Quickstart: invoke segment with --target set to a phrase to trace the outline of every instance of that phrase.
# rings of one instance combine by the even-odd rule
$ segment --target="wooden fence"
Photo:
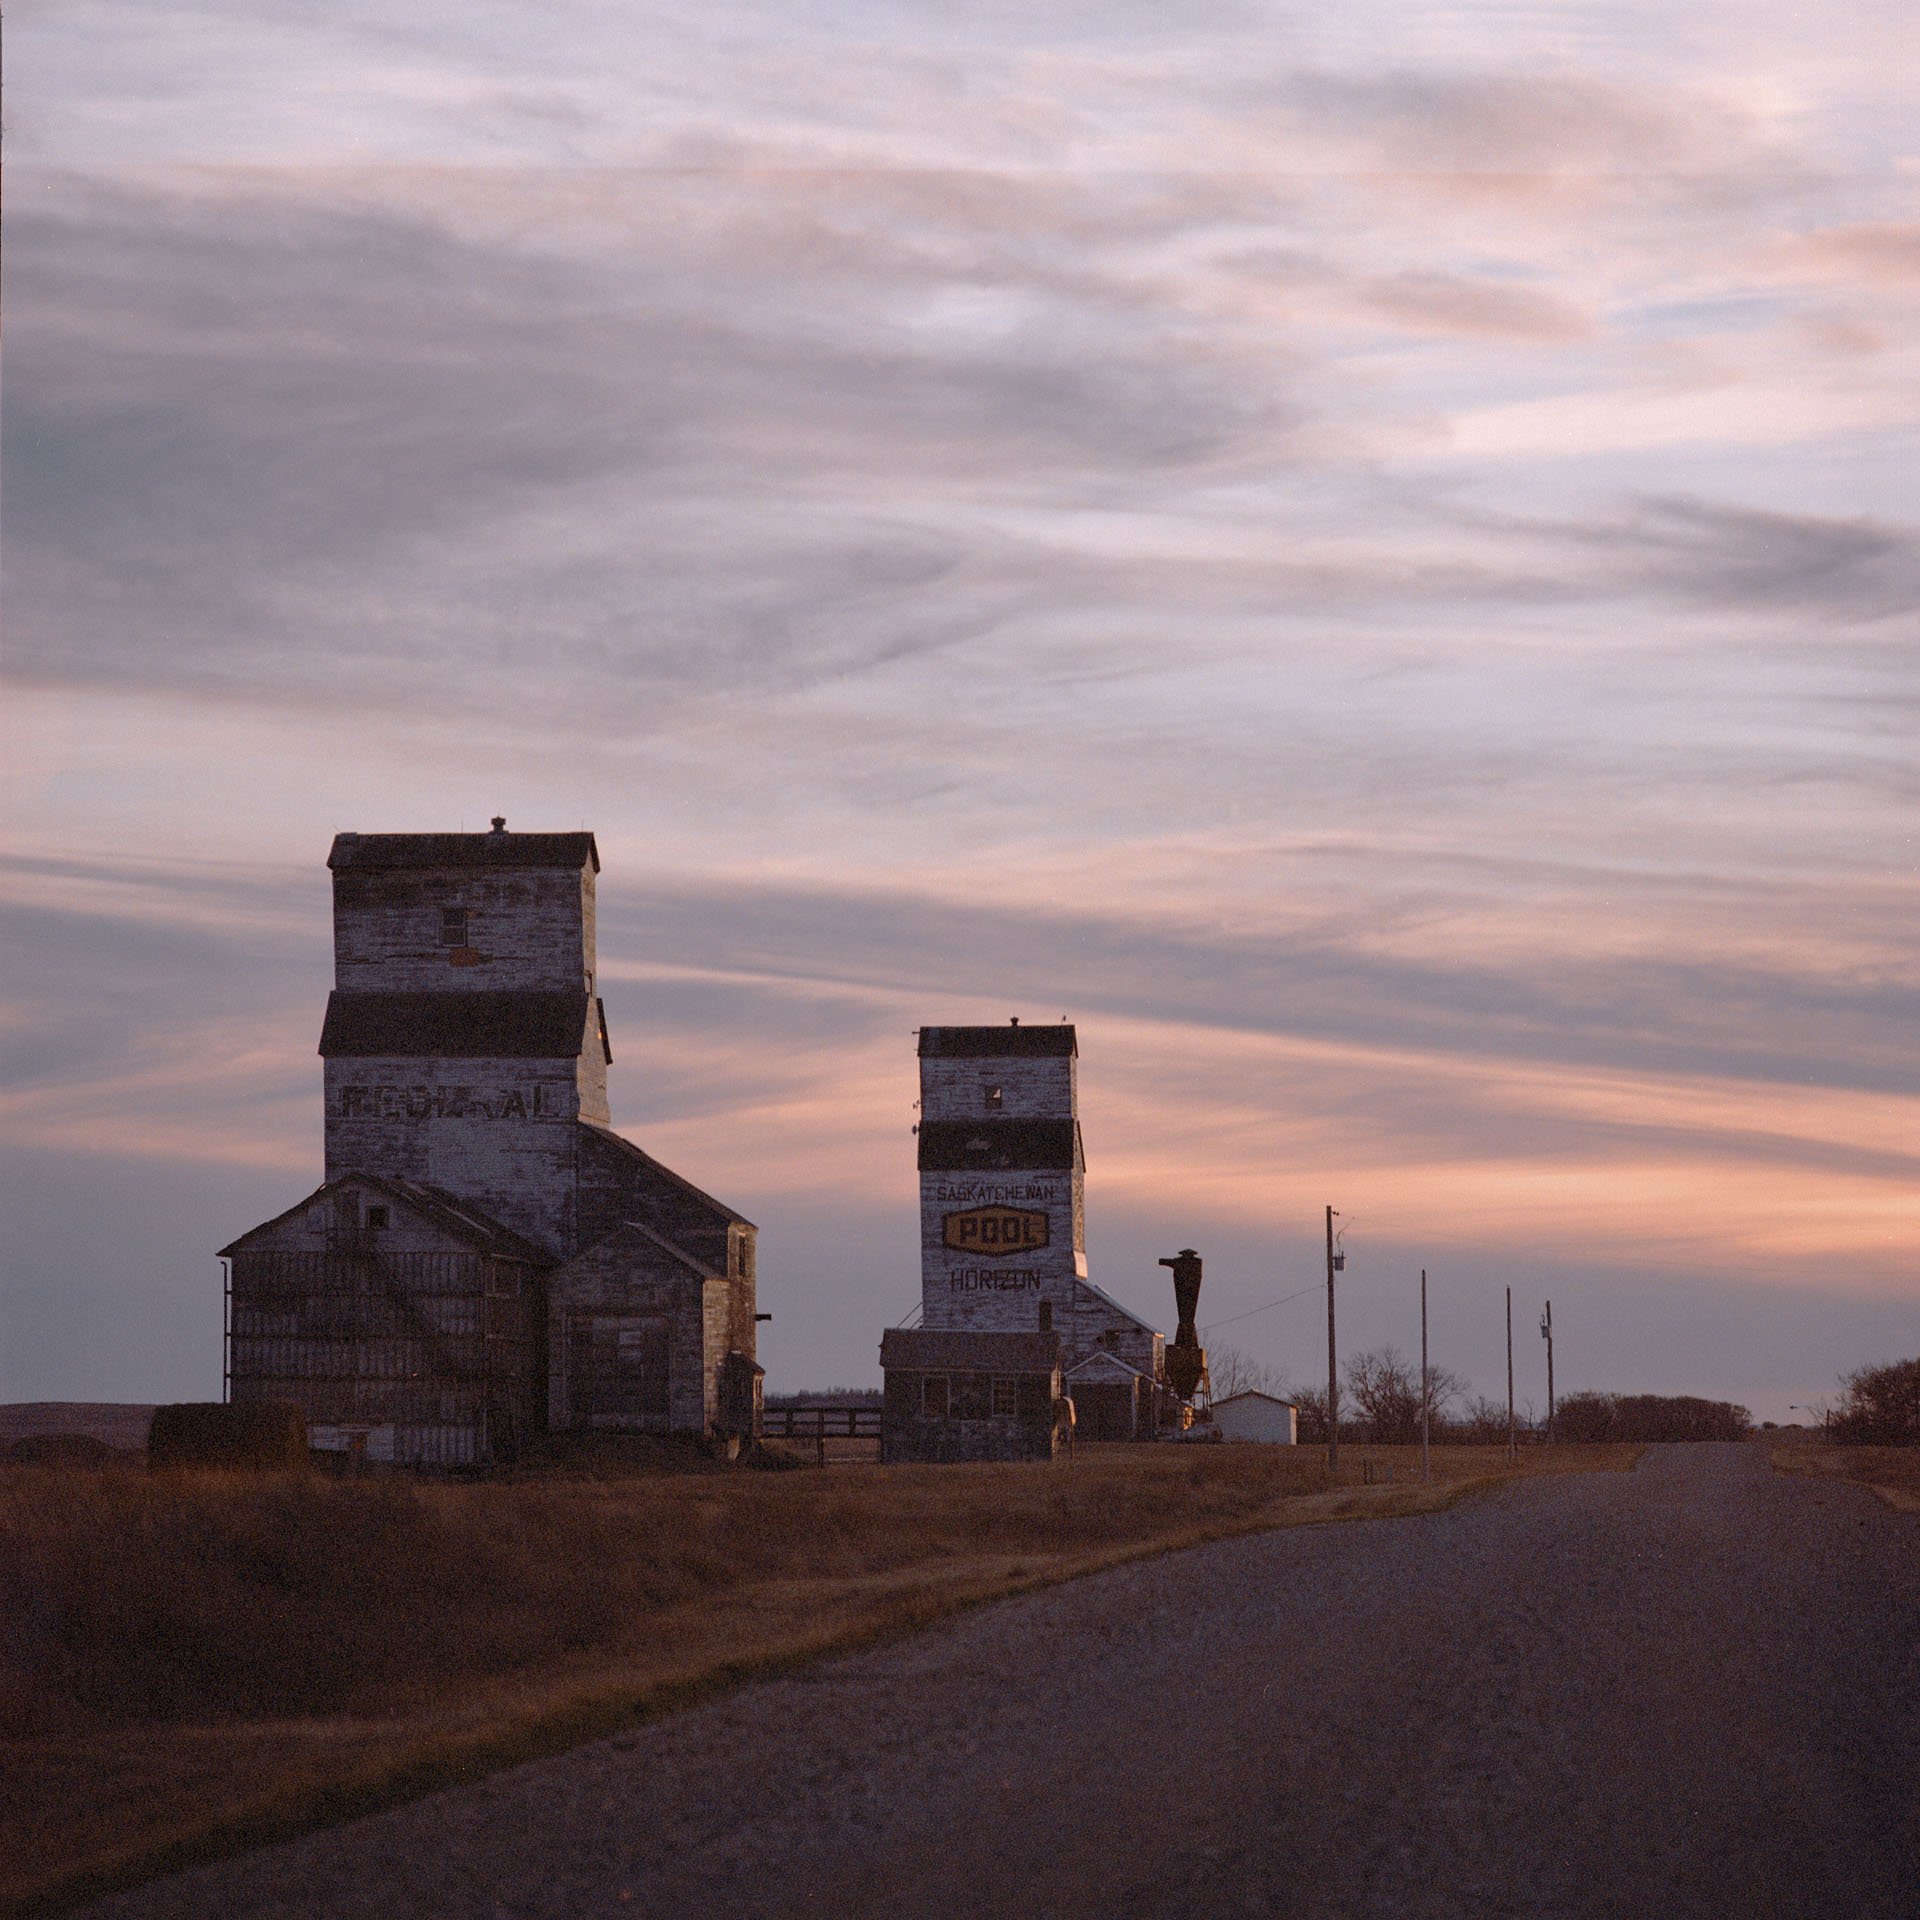
[[[830,1438],[880,1440],[882,1409],[876,1405],[847,1405],[817,1404],[793,1407],[766,1407],[762,1413],[762,1437],[768,1439],[825,1441]]]

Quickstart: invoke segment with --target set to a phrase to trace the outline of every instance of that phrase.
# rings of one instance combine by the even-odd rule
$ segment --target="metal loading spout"
[[[1200,1345],[1196,1325],[1197,1304],[1202,1280],[1202,1259],[1195,1250],[1188,1247],[1175,1256],[1161,1258],[1158,1263],[1173,1272],[1178,1320],[1176,1334],[1166,1353],[1166,1381],[1181,1400],[1190,1402],[1206,1375],[1206,1356]]]

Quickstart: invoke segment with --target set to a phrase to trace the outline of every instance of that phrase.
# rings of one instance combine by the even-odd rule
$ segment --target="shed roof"
[[[985,1058],[1077,1055],[1076,1028],[1068,1022],[1050,1026],[1021,1026],[1016,1023],[1005,1026],[929,1026],[919,1029],[919,1057],[964,1057]]]
[[[553,1265],[552,1255],[462,1198],[436,1186],[391,1176],[350,1172],[322,1185],[296,1204],[239,1236],[233,1243],[219,1250],[217,1257],[226,1258],[245,1250],[251,1241],[339,1191],[350,1189],[374,1192],[409,1209],[472,1249],[499,1257],[526,1261],[543,1268]]]
[[[1161,1330],[1116,1299],[1104,1289],[1087,1279],[1076,1277],[1074,1285],[1077,1294],[1081,1292],[1094,1296],[1099,1303],[1143,1331],[1159,1336]]]
[[[336,835],[326,864],[332,869],[483,867],[496,866],[582,868],[601,869],[593,833],[513,833],[500,829],[488,833],[362,834],[347,832]]]
[[[583,990],[554,991],[434,990],[428,991],[335,991],[330,994],[318,1052],[324,1057],[576,1058],[587,1048],[590,1010],[605,1060],[611,1061],[603,1008]]]
[[[632,1172],[664,1184],[688,1201],[708,1211],[722,1223],[751,1227],[755,1224],[735,1209],[706,1192],[609,1127],[581,1121],[576,1123],[581,1132],[610,1149],[616,1160],[624,1161]]]
[[[1084,1165],[1078,1122],[1071,1120],[985,1118],[972,1120],[927,1120],[918,1129],[918,1165],[921,1170],[1019,1169],[1069,1171]]]
[[[880,1351],[881,1367],[946,1371],[968,1371],[1010,1373],[1050,1373],[1059,1365],[1060,1335],[1050,1332],[1007,1332],[889,1328],[884,1332]]]

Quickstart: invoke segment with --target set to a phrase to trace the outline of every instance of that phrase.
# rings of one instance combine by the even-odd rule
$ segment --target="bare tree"
[[[1328,1437],[1327,1390],[1323,1384],[1316,1386],[1281,1386],[1278,1397],[1291,1401],[1297,1408],[1297,1439],[1300,1444],[1326,1444]]]
[[[1475,1395],[1467,1400],[1462,1416],[1454,1427],[1459,1439],[1475,1444],[1505,1443],[1508,1429],[1507,1409],[1504,1401],[1496,1401],[1481,1395]]]
[[[1208,1370],[1212,1394],[1216,1401],[1244,1391],[1256,1391],[1286,1398],[1276,1369],[1235,1346],[1222,1345],[1208,1349]]]
[[[1347,1389],[1364,1420],[1370,1440],[1383,1444],[1411,1444],[1419,1440],[1422,1397],[1421,1370],[1390,1345],[1355,1355],[1347,1364]],[[1444,1423],[1447,1408],[1466,1391],[1466,1383],[1448,1368],[1429,1366],[1428,1387],[1435,1424]]]

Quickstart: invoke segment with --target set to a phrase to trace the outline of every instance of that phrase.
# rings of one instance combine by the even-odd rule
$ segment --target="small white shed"
[[[1212,1410],[1215,1423],[1227,1441],[1290,1445],[1297,1442],[1297,1410],[1294,1404],[1258,1391],[1246,1390],[1214,1402]]]

